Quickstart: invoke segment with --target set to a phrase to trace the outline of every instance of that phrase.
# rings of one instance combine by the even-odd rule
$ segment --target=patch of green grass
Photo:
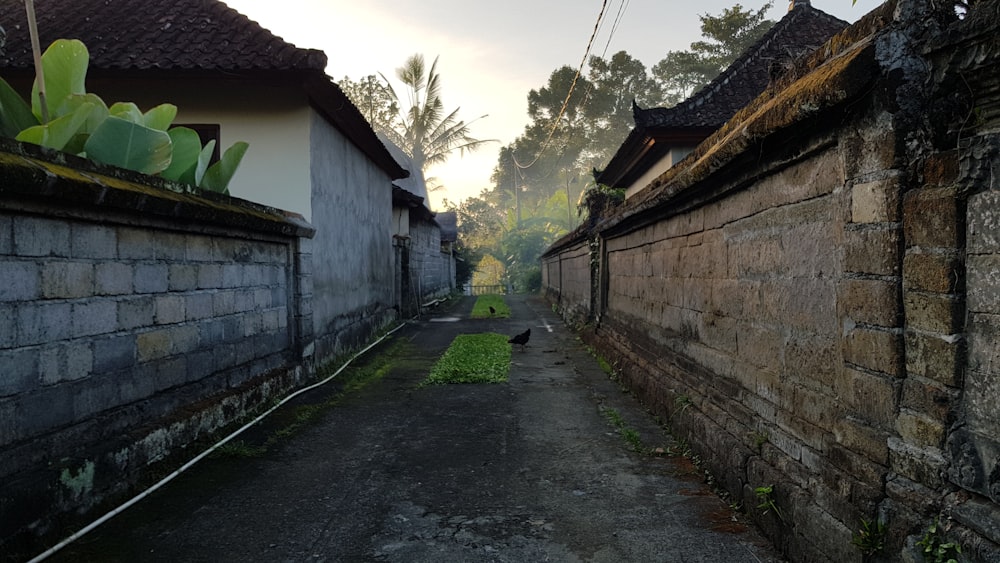
[[[473,318],[510,318],[510,310],[501,295],[493,294],[486,294],[478,297],[470,315]],[[490,309],[491,305],[494,309],[496,313],[491,314]]]
[[[507,381],[510,366],[511,348],[506,335],[490,333],[466,334],[457,336],[447,350],[432,368],[429,377],[420,385],[458,383],[498,383]]]
[[[607,407],[602,408],[603,416],[616,428],[623,439],[632,449],[633,451],[642,453],[648,451],[643,445],[639,433],[634,429],[629,427],[616,409]]]
[[[216,449],[211,455],[218,457],[245,458],[253,458],[262,456],[267,450],[267,446],[262,446],[250,444],[242,440],[230,441]]]

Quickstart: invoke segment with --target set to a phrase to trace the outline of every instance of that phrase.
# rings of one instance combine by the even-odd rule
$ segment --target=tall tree
[[[375,75],[368,75],[356,82],[345,76],[338,84],[339,86],[371,125],[378,131],[395,130],[400,124],[400,111],[398,102],[390,88]]]
[[[437,57],[428,70],[422,55],[416,54],[408,58],[401,67],[396,70],[397,77],[408,89],[408,102],[399,127],[382,131],[390,140],[404,150],[422,170],[426,171],[429,166],[442,163],[455,151],[462,153],[480,148],[491,141],[475,139],[471,136],[469,125],[458,117],[459,107],[446,114],[441,94],[441,79],[436,70]],[[399,104],[399,97],[386,81],[390,95]]]
[[[766,13],[773,5],[773,1],[769,0],[758,10],[745,10],[739,3],[715,16],[707,14],[699,15],[704,40],[691,43],[689,51],[671,51],[653,67],[652,73],[662,87],[668,104],[673,105],[685,99],[713,79],[755,42],[773,25],[774,21],[766,19]]]

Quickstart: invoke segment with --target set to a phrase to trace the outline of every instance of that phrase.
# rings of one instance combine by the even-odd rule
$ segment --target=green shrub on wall
[[[77,40],[60,39],[52,43],[41,57],[45,89],[45,107],[43,111],[37,80],[33,88],[30,106],[0,77],[0,134],[37,145],[82,156],[91,160],[165,178],[221,193],[228,193],[228,185],[249,145],[244,142],[234,143],[216,164],[208,165],[216,143],[213,139],[203,147],[196,132],[186,127],[170,127],[177,113],[177,106],[163,103],[144,113],[132,102],[118,102],[108,107],[100,97],[85,90],[85,80],[89,64],[89,53],[85,45]]]

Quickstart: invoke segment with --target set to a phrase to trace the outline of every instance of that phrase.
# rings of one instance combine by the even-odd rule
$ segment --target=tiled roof
[[[797,58],[813,51],[846,27],[848,23],[814,8],[807,2],[797,2],[790,11],[714,80],[685,100],[670,108],[633,108],[635,127],[606,168],[597,178],[599,182],[614,186],[624,178],[636,178],[643,172],[634,170],[638,153],[648,151],[649,140],[658,136],[649,134],[651,130],[703,131],[709,132],[720,127],[765,90],[771,80]],[[651,159],[645,159],[642,164],[652,165]]]
[[[269,71],[314,70],[323,71],[328,60],[322,51],[298,48],[284,41],[245,16],[216,0],[36,0],[35,9],[42,49],[58,38],[75,38],[84,42],[90,53],[90,68],[97,70],[129,70],[226,71],[265,70]],[[7,32],[6,48],[0,55],[0,69],[31,69],[33,62],[23,0],[0,0],[0,24]]]

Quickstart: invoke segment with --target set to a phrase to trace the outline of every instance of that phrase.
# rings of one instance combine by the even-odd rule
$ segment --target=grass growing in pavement
[[[511,348],[506,335],[490,333],[466,334],[457,336],[443,355],[433,367],[428,377],[420,385],[458,383],[498,383],[507,381],[510,364]]]
[[[504,301],[502,295],[492,294],[486,294],[478,297],[476,302],[473,307],[471,314],[471,318],[488,318],[492,317],[501,318],[510,318],[510,310]],[[495,314],[490,314],[489,306],[494,308]]]
[[[646,452],[646,448],[643,445],[638,432],[626,424],[624,420],[616,409],[609,407],[602,407],[602,411],[605,418],[616,428],[623,439],[635,452],[642,453]]]

